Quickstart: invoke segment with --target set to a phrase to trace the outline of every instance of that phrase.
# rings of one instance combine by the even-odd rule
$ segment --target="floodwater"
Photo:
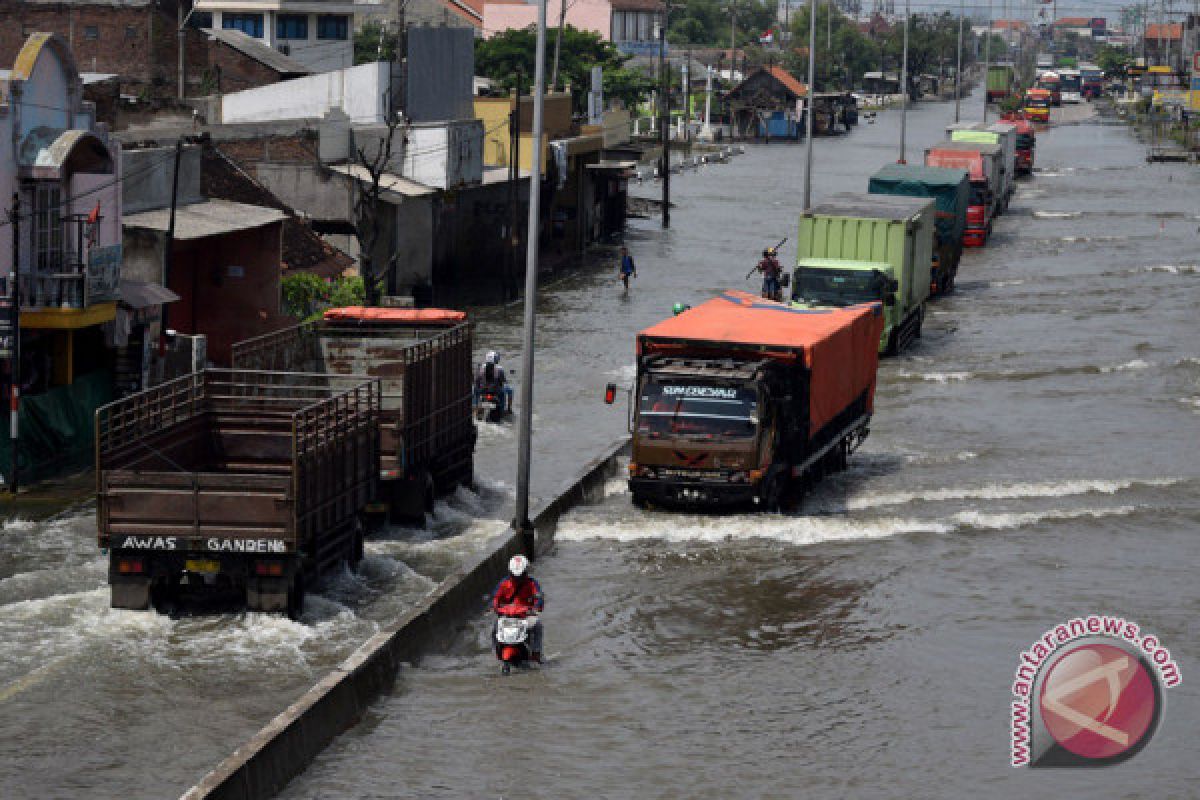
[[[794,514],[712,517],[634,510],[621,480],[611,481],[602,500],[563,519],[553,553],[535,567],[547,595],[547,666],[503,679],[490,654],[483,612],[453,650],[404,670],[394,691],[287,789],[286,798],[401,797],[828,797],[1193,796],[1200,773],[1193,740],[1200,723],[1200,627],[1194,565],[1200,553],[1200,351],[1196,309],[1200,294],[1200,170],[1147,163],[1129,130],[1095,121],[1048,130],[1039,139],[1037,174],[1022,185],[987,249],[966,254],[955,294],[932,305],[922,339],[904,356],[883,363],[871,437],[845,472],[826,482]],[[653,220],[636,222],[628,238],[641,274],[626,297],[610,270],[578,275],[550,287],[540,301],[534,488],[543,495],[624,428],[623,409],[601,405],[603,383],[632,378],[634,332],[668,314],[674,301],[697,303],[726,288],[753,288],[743,277],[763,247],[795,232],[803,169],[803,147],[773,145],[673,181],[673,228],[664,234]],[[1094,612],[1123,615],[1160,636],[1180,665],[1185,681],[1169,691],[1165,723],[1149,747],[1129,763],[1103,770],[1017,772],[1008,766],[1009,693],[1019,652],[1061,620]],[[898,115],[890,113],[844,137],[817,141],[814,198],[864,187],[868,174],[897,155]],[[477,336],[517,364],[520,308],[483,313]],[[912,162],[954,116],[952,104],[923,104],[908,117]],[[509,475],[515,446],[509,429],[494,429],[487,474]]]

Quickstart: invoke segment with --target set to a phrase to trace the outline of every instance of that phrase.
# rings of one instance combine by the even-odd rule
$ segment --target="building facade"
[[[351,67],[354,63],[353,40],[356,12],[373,9],[375,5],[358,4],[350,0],[217,0],[196,0],[189,22],[194,27],[240,31],[302,64],[314,72],[323,72]]]
[[[122,264],[122,200],[118,186],[122,151],[103,125],[95,123],[95,109],[83,100],[83,85],[66,40],[54,33],[36,33],[28,37],[0,87],[0,203],[17,214],[14,221],[0,227],[0,294],[17,314],[0,343],[4,390],[10,395],[15,384],[22,398],[21,426],[31,428],[18,449],[22,472],[35,476],[70,466],[90,450],[90,411],[111,396],[110,360],[103,327],[116,319]],[[5,430],[0,450],[12,447]]]

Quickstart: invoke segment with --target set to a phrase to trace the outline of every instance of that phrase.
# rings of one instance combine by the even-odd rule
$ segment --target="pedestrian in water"
[[[634,260],[628,252],[627,248],[622,246],[619,251],[620,255],[619,262],[619,276],[623,284],[625,291],[628,291],[630,277],[636,277],[637,272]]]

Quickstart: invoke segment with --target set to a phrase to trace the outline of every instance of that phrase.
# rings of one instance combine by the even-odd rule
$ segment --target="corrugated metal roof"
[[[275,209],[222,200],[211,199],[203,202],[183,206],[177,209],[174,236],[178,240],[191,240],[262,227],[285,219],[285,214]],[[139,228],[164,232],[168,230],[170,210],[165,208],[123,216],[124,227]]]
[[[310,68],[286,56],[259,40],[246,34],[239,30],[227,29],[205,28],[203,32],[211,38],[219,41],[281,74],[306,75],[313,73]]]
[[[380,185],[383,190],[384,200],[390,194],[394,198],[415,197],[421,197],[433,194],[438,190],[401,176],[390,173],[384,173],[380,180]],[[371,180],[370,174],[366,168],[357,164],[332,165],[328,168],[334,171],[363,182]]]

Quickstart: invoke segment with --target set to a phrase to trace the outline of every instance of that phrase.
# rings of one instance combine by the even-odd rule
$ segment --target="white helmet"
[[[498,364],[499,361],[497,353],[494,351],[488,351],[485,357],[485,363]]]
[[[509,571],[513,576],[520,577],[527,571],[529,565],[529,561],[527,557],[523,555],[514,555],[509,562]]]

